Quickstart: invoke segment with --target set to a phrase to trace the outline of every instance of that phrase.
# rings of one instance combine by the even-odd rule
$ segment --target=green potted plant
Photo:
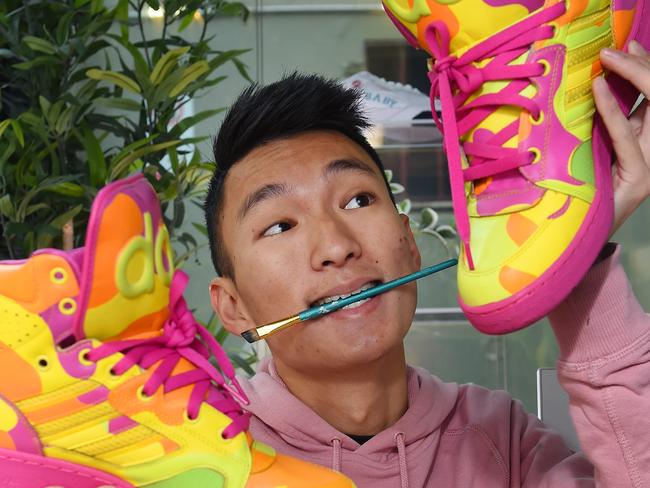
[[[198,242],[183,224],[186,204],[200,202],[212,163],[194,146],[208,137],[187,135],[190,128],[224,110],[217,105],[179,119],[175,116],[192,99],[208,91],[218,93],[218,85],[226,79],[223,68],[226,63],[233,63],[243,81],[251,81],[241,57],[249,49],[219,50],[207,27],[216,18],[226,16],[246,19],[249,13],[243,3],[218,0],[118,0],[110,6],[102,0],[77,0],[41,1],[7,0],[0,3],[0,259],[19,259],[42,247],[70,248],[82,246],[91,203],[99,188],[134,171],[143,171],[158,193],[180,264],[198,248]],[[148,8],[160,12],[157,29],[148,28],[144,13]],[[194,21],[202,23],[198,36],[184,36],[184,32]],[[206,325],[221,339],[225,338],[213,317]],[[245,355],[234,359],[239,366],[250,363],[254,358]],[[195,230],[203,231],[202,224],[194,222]]]
[[[184,135],[189,128],[223,110],[221,106],[199,111],[187,118],[174,120],[175,115],[188,101],[225,80],[219,69],[227,62],[234,63],[243,79],[251,80],[240,57],[247,49],[221,51],[214,48],[207,34],[207,25],[218,16],[238,16],[245,20],[248,12],[242,3],[217,0],[164,1],[120,0],[110,9],[100,0],[62,0],[57,2],[8,0],[0,5],[0,189],[1,259],[25,257],[40,247],[81,246],[90,204],[99,187],[137,170],[143,171],[159,193],[173,240],[191,251],[197,242],[189,232],[179,232],[184,215],[185,205],[202,191],[209,162],[193,146],[206,137],[189,137]],[[159,35],[147,39],[143,11],[148,7],[162,11]],[[189,40],[181,34],[198,15],[203,25],[198,39]],[[68,223],[68,232],[61,231]]]

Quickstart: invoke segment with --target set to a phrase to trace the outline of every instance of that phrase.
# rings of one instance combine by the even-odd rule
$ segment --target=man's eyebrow
[[[241,221],[254,207],[262,202],[271,198],[281,196],[289,193],[289,188],[284,183],[270,183],[262,186],[249,194],[245,201],[240,208],[238,214],[238,220]]]
[[[350,171],[354,171],[376,176],[374,172],[370,167],[359,160],[354,158],[348,159],[339,159],[331,161],[325,168],[323,172],[324,176],[328,177],[334,174]]]

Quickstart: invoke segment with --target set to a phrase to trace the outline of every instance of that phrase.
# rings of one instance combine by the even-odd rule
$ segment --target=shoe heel
[[[131,484],[105,472],[61,460],[46,457],[7,449],[0,449],[0,486],[13,487],[46,488],[135,488]]]

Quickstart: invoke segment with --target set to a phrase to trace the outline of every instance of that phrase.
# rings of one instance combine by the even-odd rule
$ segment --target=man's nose
[[[343,221],[343,219],[332,216],[327,217],[319,220],[317,228],[313,230],[311,261],[313,269],[320,270],[330,267],[339,267],[344,265],[349,261],[359,257],[361,254],[361,246],[356,237],[355,229],[349,224]]]

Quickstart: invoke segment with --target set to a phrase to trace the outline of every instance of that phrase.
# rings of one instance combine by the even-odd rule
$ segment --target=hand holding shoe
[[[593,88],[595,102],[611,138],[617,158],[613,170],[613,184],[615,208],[615,216],[610,236],[615,232],[650,194],[650,113],[647,109],[650,92],[650,54],[638,43],[634,41],[629,43],[628,53],[605,48],[601,53],[601,59],[603,66],[630,82],[643,94],[645,98],[629,118],[622,112],[603,77],[594,79]]]

